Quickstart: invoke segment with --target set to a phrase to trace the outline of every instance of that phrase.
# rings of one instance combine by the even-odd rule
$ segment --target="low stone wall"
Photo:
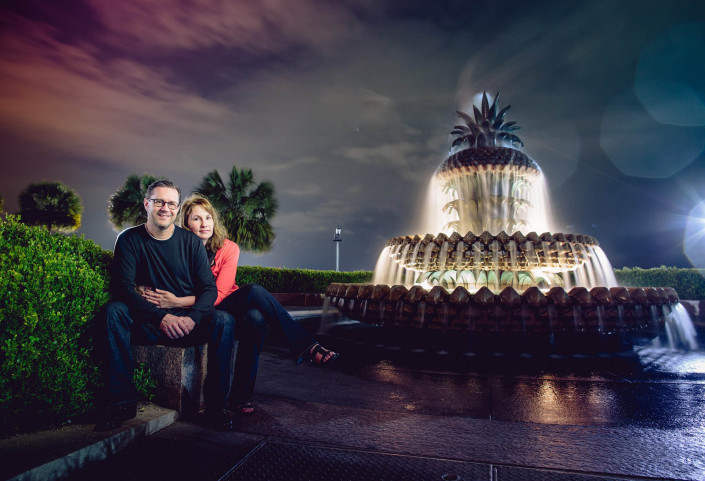
[[[284,306],[314,306],[318,307],[322,306],[325,298],[324,294],[310,293],[272,293],[273,297],[279,301]]]

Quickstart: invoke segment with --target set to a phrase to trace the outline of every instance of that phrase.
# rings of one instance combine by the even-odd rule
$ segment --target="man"
[[[208,344],[208,371],[204,388],[207,420],[219,429],[232,429],[233,423],[229,413],[225,408],[230,384],[232,351],[234,346],[234,318],[228,314],[213,307],[217,292],[205,249],[200,239],[190,231],[173,225],[180,207],[180,189],[169,180],[159,180],[150,185],[143,203],[147,214],[147,223],[127,229],[118,235],[114,251],[111,286],[114,301],[104,306],[103,313],[106,321],[109,358],[106,383],[109,402],[95,430],[109,430],[136,416],[136,391],[133,384],[133,363],[130,344],[185,346]],[[162,309],[147,301],[135,290],[136,286],[167,290],[179,296],[196,296],[195,304],[189,308]]]

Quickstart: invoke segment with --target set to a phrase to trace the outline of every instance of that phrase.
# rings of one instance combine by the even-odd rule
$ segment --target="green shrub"
[[[322,271],[303,269],[293,269],[273,268],[254,266],[239,266],[237,272],[237,284],[241,286],[250,283],[256,283],[261,285],[270,292],[277,293],[324,293],[328,285],[333,282],[342,283],[364,283],[371,282],[373,274],[371,271],[354,271],[350,272]]]
[[[0,217],[0,428],[3,435],[43,427],[48,424],[59,423],[90,409],[99,379],[98,367],[92,358],[92,343],[87,331],[96,312],[108,299],[108,271],[111,255],[89,240],[50,233],[46,228],[23,225],[16,216]]]
[[[694,300],[698,300],[705,299],[705,270],[701,269],[688,268],[679,268],[662,266],[658,268],[643,269],[639,267],[616,269],[615,272],[619,285],[633,287],[671,287],[675,289],[681,299]]]
[[[133,377],[133,381],[140,400],[150,401],[155,397],[155,393],[157,386],[157,382],[148,366],[144,363],[138,363],[135,367]]]

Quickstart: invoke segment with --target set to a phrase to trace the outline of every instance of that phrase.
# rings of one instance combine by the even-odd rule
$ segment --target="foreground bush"
[[[671,287],[675,289],[681,299],[690,300],[700,300],[705,299],[705,270],[701,269],[668,267],[662,266],[658,268],[643,269],[638,267],[630,268],[615,269],[615,273],[619,285],[627,286],[650,287]]]
[[[242,286],[249,283],[258,283],[270,292],[275,293],[324,293],[328,285],[333,282],[342,283],[362,283],[371,282],[373,274],[371,271],[354,271],[350,272],[320,271],[305,269],[289,269],[252,266],[239,266],[237,270],[237,285]]]
[[[20,223],[17,217],[9,216],[0,220],[0,434],[6,435],[62,422],[91,408],[99,378],[98,367],[91,357],[92,341],[87,334],[91,319],[108,298],[108,271],[111,255],[91,241],[81,238],[50,233],[44,227],[32,227]]]

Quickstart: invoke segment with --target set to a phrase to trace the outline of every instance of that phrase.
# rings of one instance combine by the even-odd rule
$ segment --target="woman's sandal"
[[[253,403],[248,401],[248,402],[241,404],[236,406],[235,411],[240,413],[243,415],[253,415],[255,410],[255,407]]]
[[[316,343],[305,352],[302,357],[302,361],[305,360],[320,367],[329,367],[337,360],[340,355],[339,353],[332,351],[323,347],[318,343]]]

